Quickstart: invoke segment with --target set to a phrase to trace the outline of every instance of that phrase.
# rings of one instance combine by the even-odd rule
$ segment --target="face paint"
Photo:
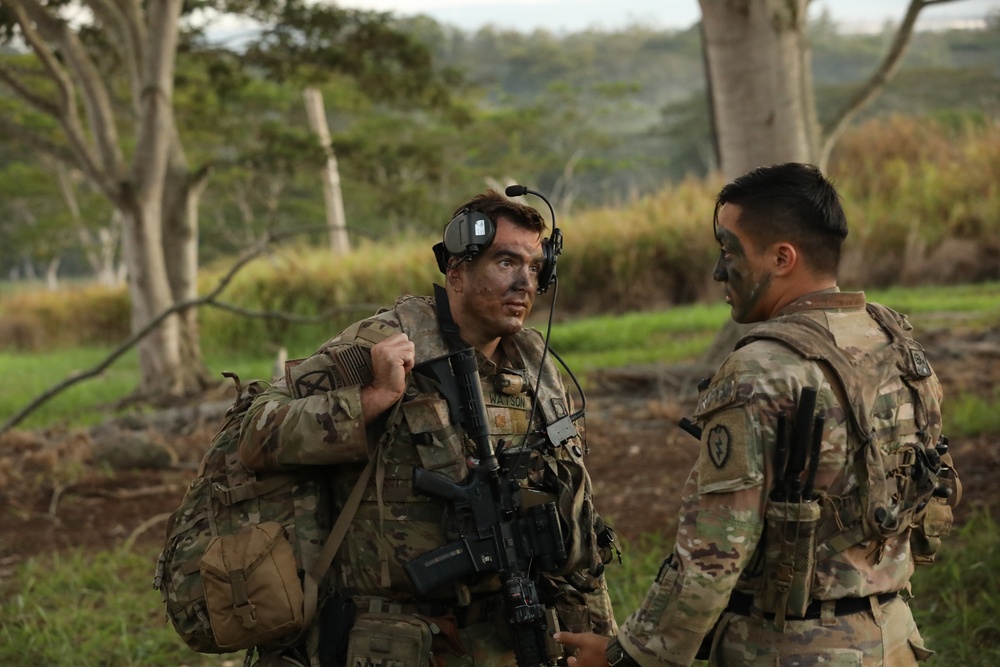
[[[720,209],[716,237],[720,245],[720,254],[713,271],[713,279],[726,284],[726,300],[731,306],[733,319],[737,322],[744,323],[760,321],[768,317],[761,303],[768,290],[773,276],[761,267],[762,261],[760,254],[749,251],[738,226],[739,207],[731,204],[726,204]]]
[[[531,310],[536,293],[538,276],[542,263],[541,239],[538,233],[515,225],[503,217],[497,219],[497,230],[493,242],[485,251],[463,267],[464,275],[461,292],[452,298],[453,313],[466,341],[474,345],[518,333]]]

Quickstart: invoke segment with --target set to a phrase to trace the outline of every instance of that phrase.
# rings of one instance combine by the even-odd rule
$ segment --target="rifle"
[[[464,481],[458,484],[446,476],[417,467],[413,471],[413,487],[416,492],[449,501],[452,510],[463,518],[460,538],[408,561],[403,567],[417,591],[423,594],[441,585],[478,573],[500,573],[505,608],[512,630],[518,667],[539,667],[550,663],[546,653],[547,616],[530,573],[532,566],[537,573],[552,570],[567,559],[555,502],[544,502],[524,510],[523,492],[516,476],[499,462],[489,439],[489,428],[474,348],[467,348],[458,352],[424,362],[413,369],[434,381],[448,402],[451,414],[475,445],[477,458]]]

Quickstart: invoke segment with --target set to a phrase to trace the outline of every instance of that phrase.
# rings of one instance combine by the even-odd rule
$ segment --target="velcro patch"
[[[751,441],[755,436],[748,411],[745,407],[718,412],[703,430],[702,449],[699,459],[699,493],[708,493],[732,491],[751,487],[761,483],[763,479],[760,462],[750,456],[750,452],[758,451]]]

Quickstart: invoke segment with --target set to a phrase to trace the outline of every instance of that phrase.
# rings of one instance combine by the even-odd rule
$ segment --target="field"
[[[0,603],[12,595],[19,599],[27,583],[13,579],[18,572],[33,572],[27,579],[43,578],[52,553],[75,569],[75,557],[87,562],[109,552],[126,552],[147,561],[150,576],[167,514],[175,508],[228,399],[224,391],[196,403],[155,414],[124,419],[83,430],[60,428],[11,432],[0,438]],[[708,370],[693,363],[648,364],[589,370],[586,375],[588,464],[594,479],[597,506],[629,545],[641,545],[650,552],[626,551],[626,559],[658,559],[672,539],[681,486],[698,452],[698,442],[675,426],[678,420],[692,411],[695,384]],[[1000,449],[996,448],[998,414],[991,425],[965,423],[967,413],[982,417],[983,409],[969,409],[969,403],[996,407],[1000,382],[1000,328],[968,325],[967,315],[917,317],[918,334],[946,390],[945,418],[956,464],[962,475],[966,497],[956,516],[960,525],[981,510],[1000,517],[1000,498],[993,479],[1000,468]],[[626,571],[610,569],[609,580],[618,599],[641,593],[646,580],[626,564]],[[155,626],[160,617],[158,596],[151,590],[141,595],[144,622]],[[123,461],[121,443],[158,445],[152,448],[132,447]],[[44,629],[45,621],[25,612],[26,621]],[[177,664],[150,658],[129,664]],[[988,644],[1000,636],[988,627]],[[942,659],[936,665],[962,664]]]

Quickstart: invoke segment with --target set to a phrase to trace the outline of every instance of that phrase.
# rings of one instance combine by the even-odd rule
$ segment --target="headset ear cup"
[[[489,217],[478,211],[463,209],[444,228],[442,243],[449,256],[463,257],[479,253],[491,244],[495,235],[495,225]]]
[[[543,265],[538,275],[538,285],[537,292],[540,294],[546,292],[555,278],[556,272],[556,264],[557,256],[553,249],[553,244],[550,239],[545,239],[542,244],[543,256]]]

